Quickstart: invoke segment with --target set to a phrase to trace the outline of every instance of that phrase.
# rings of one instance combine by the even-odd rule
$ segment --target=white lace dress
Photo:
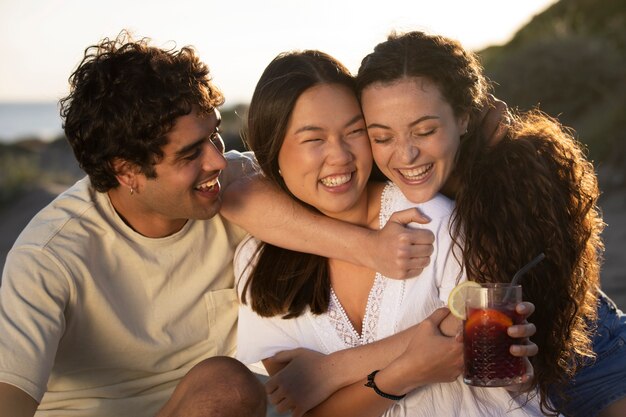
[[[241,304],[239,312],[237,358],[254,369],[256,363],[280,351],[303,347],[327,354],[382,339],[421,321],[437,308],[444,305],[450,290],[463,278],[459,265],[454,256],[449,231],[449,222],[454,203],[440,194],[427,203],[416,205],[406,200],[398,188],[391,183],[384,188],[381,200],[380,222],[381,228],[395,211],[416,206],[433,220],[428,224],[415,226],[429,228],[436,235],[436,246],[430,264],[418,277],[405,280],[392,280],[377,273],[369,295],[361,335],[355,330],[343,309],[341,302],[332,290],[329,308],[326,313],[317,316],[307,312],[294,319],[285,320],[279,317],[265,318],[258,316],[246,305]],[[403,400],[398,402],[385,413],[385,417],[416,416],[430,417],[461,416],[540,416],[538,405],[533,399],[520,408],[523,399],[518,401],[512,398],[508,391],[500,388],[478,388],[467,386],[460,378],[454,382],[443,384],[432,384],[414,391]],[[253,238],[248,238],[240,246],[235,257],[235,272],[240,292],[248,275],[247,265],[253,259],[257,243]]]

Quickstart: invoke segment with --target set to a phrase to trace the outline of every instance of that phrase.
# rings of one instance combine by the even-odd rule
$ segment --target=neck
[[[179,231],[186,223],[188,219],[168,219],[150,210],[143,205],[139,197],[131,195],[120,187],[107,192],[112,205],[116,212],[123,221],[128,226],[136,232],[148,238],[162,238],[173,234]]]
[[[339,213],[327,213],[323,212],[323,214],[334,219],[360,226],[370,226],[372,219],[378,217],[378,208],[370,204],[370,194],[367,187],[366,187],[356,204],[349,209]]]

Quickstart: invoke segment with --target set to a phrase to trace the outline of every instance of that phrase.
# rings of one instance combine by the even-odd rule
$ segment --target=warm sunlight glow
[[[356,70],[362,57],[367,53],[393,29],[404,30],[420,29],[457,38],[468,47],[475,49],[507,41],[515,31],[556,0],[511,1],[506,4],[489,0],[466,2],[450,0],[405,2],[401,0],[372,1],[366,0],[321,0],[313,1],[267,0],[209,1],[179,0],[175,2],[110,0],[99,2],[80,0],[8,0],[0,2],[0,49],[4,58],[0,69],[0,101],[56,100],[66,93],[66,80],[80,59],[84,48],[102,38],[115,36],[122,28],[130,28],[136,35],[151,37],[161,44],[173,40],[179,45],[193,44],[209,65],[217,82],[225,92],[228,103],[247,102],[264,67],[278,53],[285,50],[312,48],[324,50],[340,59],[352,70]]]

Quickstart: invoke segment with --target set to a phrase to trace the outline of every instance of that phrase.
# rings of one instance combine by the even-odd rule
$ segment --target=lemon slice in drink
[[[456,317],[460,319],[466,319],[465,303],[466,305],[466,293],[468,288],[473,287],[480,287],[480,284],[472,281],[464,281],[453,288],[450,293],[448,299],[448,307],[451,313]]]

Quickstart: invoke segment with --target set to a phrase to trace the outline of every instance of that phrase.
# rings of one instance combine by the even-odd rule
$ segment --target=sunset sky
[[[554,0],[497,1],[493,0],[456,1],[388,0],[381,1],[359,0],[203,0],[180,0],[163,2],[158,0],[0,0],[0,101],[54,101],[67,92],[67,78],[80,60],[84,49],[105,37],[113,37],[123,28],[128,28],[138,37],[148,36],[158,45],[193,45],[208,64],[216,81],[225,93],[228,104],[247,102],[262,71],[272,58],[280,52],[293,49],[319,49],[334,55],[355,72],[363,57],[392,30],[423,30],[456,38],[471,49],[479,49],[489,45],[504,43],[536,14],[546,9]]]

